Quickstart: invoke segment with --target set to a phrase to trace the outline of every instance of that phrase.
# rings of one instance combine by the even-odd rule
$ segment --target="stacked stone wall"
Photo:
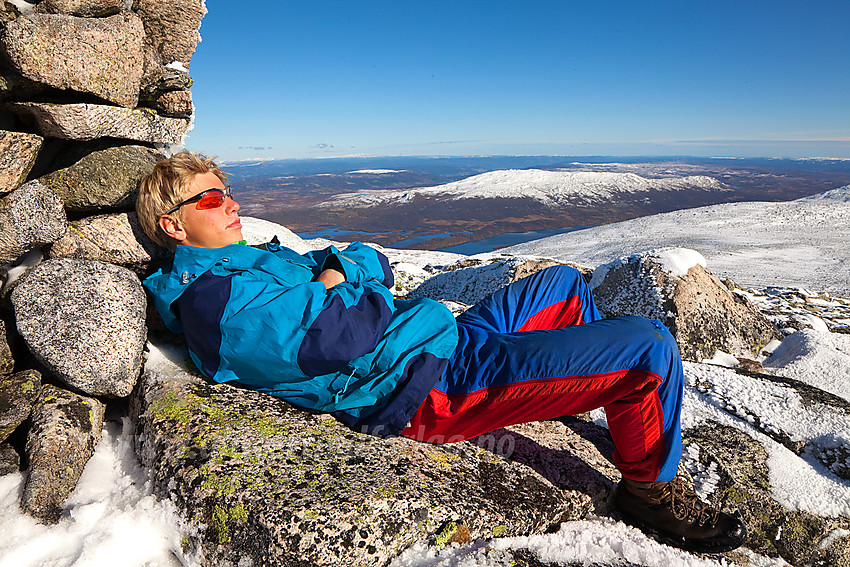
[[[172,147],[182,145],[193,119],[190,67],[205,9],[203,0],[80,0],[0,1],[0,294],[0,471],[28,470],[21,508],[42,521],[55,522],[101,434],[105,404],[129,396],[140,374],[146,337],[146,298],[138,278],[169,253],[146,238],[139,226],[134,207],[140,180]]]

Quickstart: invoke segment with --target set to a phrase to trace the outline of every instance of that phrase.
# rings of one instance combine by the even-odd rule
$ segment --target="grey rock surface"
[[[191,92],[187,90],[181,90],[179,91],[168,91],[157,97],[152,106],[162,115],[181,117],[190,117],[194,112],[194,106]]]
[[[42,13],[64,14],[82,17],[101,18],[107,16],[118,14],[122,9],[123,5],[123,0],[41,0],[35,7],[35,12]]]
[[[9,344],[9,337],[7,327],[4,320],[0,319],[0,376],[1,376],[11,373],[14,367],[14,358],[12,350]]]
[[[20,15],[19,11],[16,6],[7,0],[2,0],[0,3],[0,23],[3,23],[11,21],[18,17]]]
[[[0,130],[0,196],[7,194],[22,184],[33,165],[43,142],[43,137],[32,134]]]
[[[774,339],[782,339],[782,334],[744,297],[733,293],[716,277],[700,265],[695,265],[682,277],[664,269],[662,262],[651,252],[619,259],[596,269],[592,282],[592,292],[601,313],[607,317],[637,315],[659,320],[667,326],[677,341],[683,358],[687,360],[700,361],[711,358],[717,350],[741,357],[757,359],[761,349]]]
[[[120,145],[100,141],[78,144],[63,152],[51,166],[52,171],[40,177],[39,181],[60,195],[67,211],[86,212],[114,209],[130,210],[134,208],[140,181],[163,156],[156,149],[135,145]]]
[[[37,371],[27,370],[8,376],[0,377],[0,442],[5,441],[14,430],[30,416],[33,407],[41,388],[41,376]]]
[[[143,49],[144,29],[142,22],[135,14],[127,12],[104,18],[84,18],[54,14],[31,14],[22,16],[7,24],[0,38],[6,57],[16,71],[32,80],[55,88],[91,94],[124,107],[132,108],[136,106],[144,67]]]
[[[25,77],[12,69],[5,66],[0,66],[0,101],[13,100],[35,100],[46,93],[51,92],[53,89],[45,84],[34,81]]]
[[[51,258],[67,257],[71,258],[99,260],[128,268],[141,275],[147,272],[152,262],[160,262],[170,257],[173,252],[151,241],[141,228],[136,212],[99,215],[71,222],[65,236],[50,247],[47,256]]]
[[[132,109],[103,105],[81,103],[59,104],[17,102],[7,104],[7,108],[21,116],[26,121],[32,122],[42,135],[62,139],[85,141],[103,137],[112,137],[151,143],[181,144],[189,124],[188,119],[163,117],[148,109]]]
[[[409,297],[414,298],[424,297],[437,300],[458,302],[467,305],[473,305],[485,297],[512,282],[548,267],[563,264],[553,260],[542,260],[519,257],[506,257],[483,260],[475,258],[460,261],[445,268],[443,272],[428,279],[409,293]]]
[[[140,101],[150,104],[165,92],[189,89],[193,83],[190,75],[185,71],[167,67],[162,64],[161,57],[152,47],[146,45],[145,54],[145,72],[142,79],[140,94]]]
[[[200,38],[199,31],[201,21],[206,11],[202,0],[172,0],[168,2],[157,0],[133,0],[132,9],[143,19],[146,35],[146,41],[155,48],[162,58],[163,63],[167,64],[176,61],[188,66]]]
[[[100,401],[46,384],[33,412],[32,425],[26,442],[26,452],[29,465],[27,478],[21,502],[21,508],[30,515],[44,523],[54,523],[59,520],[64,502],[76,485],[101,436],[105,407]]]
[[[157,495],[175,502],[189,521],[204,526],[191,543],[201,548],[209,564],[316,565],[386,565],[404,548],[417,540],[430,542],[452,522],[462,522],[469,530],[468,540],[537,532],[561,521],[594,514],[620,519],[612,503],[613,488],[621,476],[612,463],[613,444],[607,431],[584,416],[514,426],[489,433],[473,441],[435,446],[404,439],[384,440],[351,432],[329,417],[306,413],[265,395],[224,385],[211,386],[195,375],[159,363],[147,370],[131,404],[142,444],[138,446],[142,462],[152,468]],[[715,557],[733,564],[748,565],[749,550],[796,565],[848,565],[850,538],[839,536],[850,528],[848,518],[827,518],[786,509],[772,496],[763,444],[739,429],[707,421],[683,432],[687,453],[679,470],[712,486],[703,496],[719,509],[742,516],[751,532],[745,548]],[[800,382],[755,374],[752,379],[784,386],[817,411],[850,413],[850,403]],[[815,455],[810,444],[794,443],[774,424],[762,423],[748,418],[758,430],[800,453]],[[514,549],[508,556],[520,561],[528,557]]]
[[[178,370],[167,371],[147,369],[134,396],[132,412],[142,441],[139,452],[143,464],[151,468],[157,495],[173,500],[189,520],[203,526],[196,543],[201,546],[208,563],[218,565],[385,565],[410,543],[429,538],[447,522],[464,520],[473,538],[541,532],[555,523],[584,516],[593,505],[590,496],[555,486],[531,468],[503,458],[498,438],[480,437],[477,445],[467,442],[436,446],[402,438],[382,439],[350,431],[328,416],[308,413],[267,395],[226,385],[212,385]]]
[[[51,372],[69,386],[91,395],[121,397],[129,395],[138,378],[142,361],[142,352],[146,338],[145,316],[146,298],[140,282],[133,272],[121,267],[93,260],[51,259],[40,264],[22,276],[11,295],[18,331],[36,358]]]
[[[0,264],[11,262],[23,254],[39,247],[49,244],[62,237],[67,229],[67,220],[62,202],[56,194],[35,179],[24,184],[0,200]]]
[[[20,456],[11,444],[7,442],[0,442],[0,477],[20,470]]]

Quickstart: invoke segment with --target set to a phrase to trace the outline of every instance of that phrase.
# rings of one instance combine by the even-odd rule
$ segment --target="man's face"
[[[220,207],[209,209],[196,209],[196,203],[188,203],[181,207],[183,218],[181,223],[183,238],[176,237],[181,244],[205,248],[219,248],[243,240],[241,223],[238,214],[239,204],[229,196]],[[187,199],[209,189],[216,188],[224,190],[225,186],[219,178],[212,172],[196,175],[192,184],[183,199]]]

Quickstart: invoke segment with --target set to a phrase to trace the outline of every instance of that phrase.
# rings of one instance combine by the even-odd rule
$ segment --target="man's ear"
[[[170,215],[163,215],[158,218],[158,223],[161,229],[171,238],[179,243],[184,241],[186,239],[187,235],[180,221]]]

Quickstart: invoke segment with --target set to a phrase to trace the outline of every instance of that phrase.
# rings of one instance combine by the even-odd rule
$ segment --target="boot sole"
[[[734,535],[729,535],[723,538],[705,539],[700,540],[675,536],[661,532],[649,525],[620,511],[621,519],[627,524],[637,528],[658,542],[691,552],[702,553],[720,553],[733,550],[741,546],[746,540],[747,532],[745,524],[740,524],[740,530]]]

